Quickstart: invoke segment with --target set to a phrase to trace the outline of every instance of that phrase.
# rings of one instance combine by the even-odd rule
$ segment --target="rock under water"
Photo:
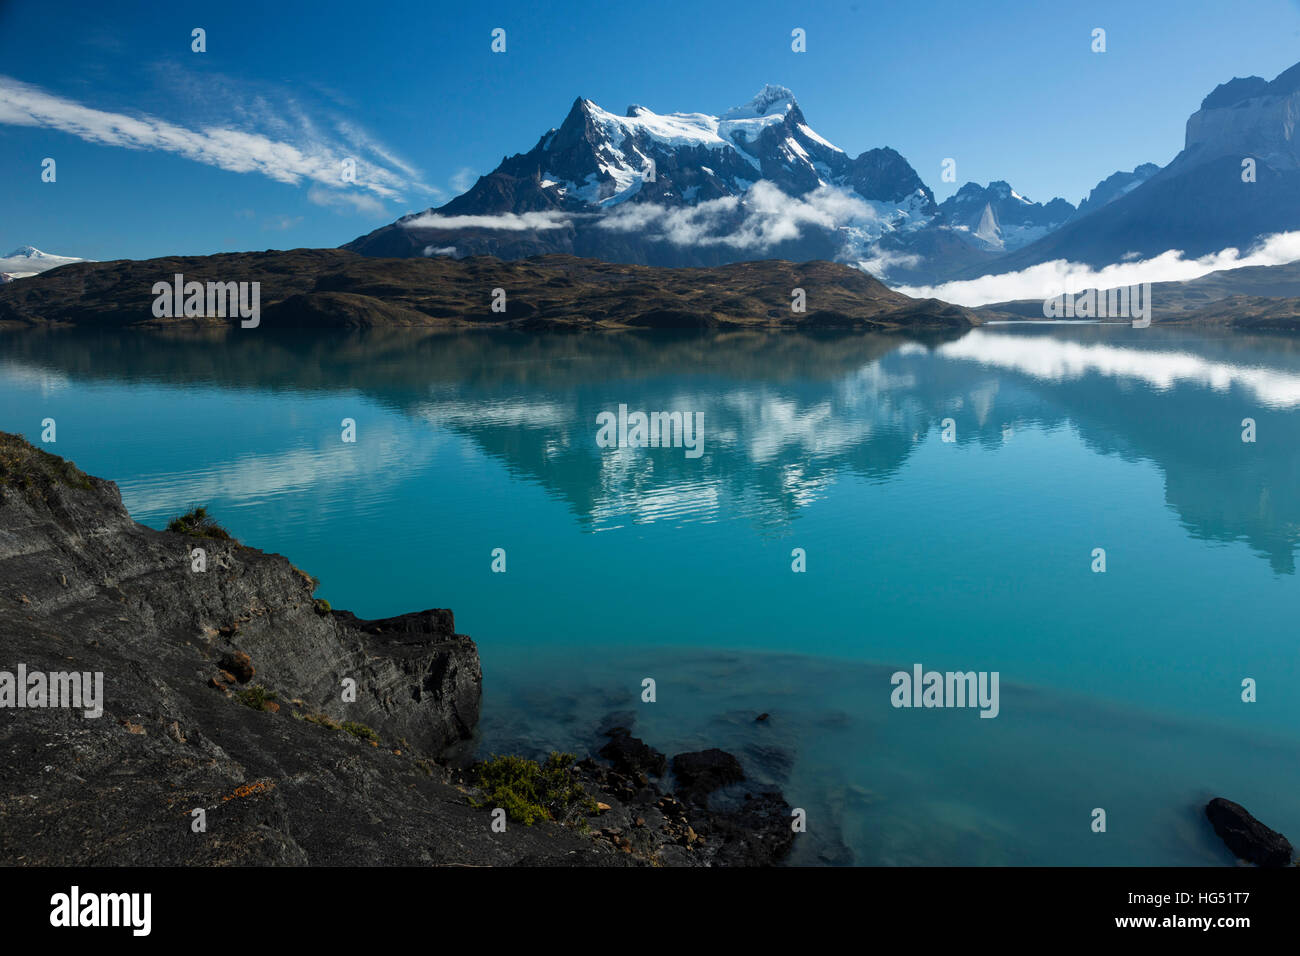
[[[1294,857],[1293,847],[1284,836],[1261,823],[1239,804],[1217,796],[1206,805],[1205,811],[1217,834],[1238,858],[1265,867],[1279,867],[1291,865]]]

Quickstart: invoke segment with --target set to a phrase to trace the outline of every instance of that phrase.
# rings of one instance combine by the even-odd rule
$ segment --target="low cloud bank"
[[[548,211],[486,215],[447,216],[431,211],[402,221],[404,228],[479,229],[510,231],[541,231],[562,228],[580,219],[593,219],[595,228],[615,234],[632,234],[681,246],[723,246],[746,251],[763,251],[786,241],[799,239],[807,226],[833,230],[843,226],[878,225],[880,218],[872,205],[844,189],[823,186],[802,197],[790,197],[770,182],[758,181],[741,197],[726,197],[705,201],[693,206],[671,207],[651,202],[627,202],[609,207],[601,213],[571,213]]]
[[[624,204],[615,207],[597,223],[597,228],[620,233],[639,233],[647,238],[667,241],[680,246],[725,246],[741,250],[760,251],[800,237],[807,226],[829,229],[875,222],[879,217],[870,205],[852,193],[835,187],[823,186],[801,197],[790,197],[770,182],[758,181],[742,197],[727,197],[703,202],[691,207],[667,207],[653,203]]]
[[[1170,250],[1149,259],[1120,262],[1098,269],[1061,259],[1039,264],[1017,272],[983,276],[977,279],[951,282],[930,286],[898,286],[897,291],[916,297],[931,297],[969,307],[1019,300],[1043,299],[1065,293],[1071,295],[1090,288],[1103,289],[1149,283],[1190,280],[1212,272],[1243,267],[1280,265],[1300,261],[1300,232],[1284,232],[1265,237],[1243,254],[1233,246],[1195,259],[1186,258],[1181,250]]]

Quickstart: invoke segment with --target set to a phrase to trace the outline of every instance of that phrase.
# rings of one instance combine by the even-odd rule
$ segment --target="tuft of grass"
[[[333,731],[344,731],[359,739],[375,744],[379,742],[379,737],[378,733],[363,723],[352,721],[338,721],[322,713],[294,714],[301,719]]]
[[[319,586],[319,579],[312,575],[295,566],[291,566],[293,571],[307,586],[309,593],[314,592]]]
[[[332,608],[330,602],[324,599],[315,599],[313,603],[315,612],[321,616],[328,616],[331,612]]]
[[[342,724],[342,729],[352,735],[360,739],[377,742],[379,738],[378,734],[372,729],[361,723],[353,721],[347,721]]]
[[[579,822],[582,816],[596,812],[596,803],[576,780],[575,755],[552,751],[544,763],[513,755],[498,755],[478,765],[476,771],[483,798],[474,802],[476,807],[503,807],[509,818],[528,826],[540,820],[551,820],[566,823]]]
[[[168,531],[184,534],[194,537],[234,541],[233,537],[212,518],[205,507],[194,507],[188,512],[171,520],[166,527]]]
[[[35,494],[45,501],[54,484],[83,490],[92,490],[94,486],[89,476],[69,461],[32,445],[19,435],[0,432],[0,486],[12,487],[27,496]]]
[[[333,731],[339,731],[343,729],[343,724],[322,713],[307,713],[302,716],[303,720],[319,725]]]
[[[240,702],[255,710],[262,711],[267,710],[267,702],[275,700],[277,696],[275,692],[271,691],[260,685],[252,685],[234,693]]]

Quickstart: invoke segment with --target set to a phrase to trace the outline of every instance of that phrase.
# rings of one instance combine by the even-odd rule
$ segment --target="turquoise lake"
[[[124,333],[0,335],[0,427],[39,442],[43,418],[57,420],[55,452],[118,484],[134,518],[155,527],[201,503],[242,541],[286,556],[321,580],[317,595],[367,618],[446,606],[479,645],[485,676],[481,752],[595,751],[610,715],[666,754],[716,745],[736,753],[755,782],[778,785],[809,820],[791,863],[1013,865],[1232,864],[1200,812],[1209,796],[1227,796],[1294,840],[1300,837],[1300,600],[1294,557],[1300,540],[1300,342],[1120,325],[1002,326],[926,341],[873,335],[381,334],[303,340],[250,332],[212,341]],[[893,708],[890,675],[919,663],[927,670],[999,672],[1001,710]],[[689,459],[681,448],[598,448],[596,416],[619,408],[703,413],[703,455]],[[506,549],[507,573],[491,571],[494,548]],[[1093,808],[1107,811],[1106,833],[1091,831]],[[657,701],[641,702],[644,677],[656,680]],[[356,420],[356,443],[341,440],[342,419]],[[806,572],[791,571],[794,548],[806,552]],[[1095,548],[1105,549],[1106,573],[1093,573]],[[1246,678],[1256,681],[1256,702],[1241,699]],[[1249,417],[1257,440],[1241,440]]]

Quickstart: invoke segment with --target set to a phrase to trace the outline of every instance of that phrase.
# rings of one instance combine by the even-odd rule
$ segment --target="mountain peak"
[[[754,118],[772,115],[783,115],[791,110],[798,108],[793,94],[788,88],[768,83],[750,100],[744,104],[734,107],[723,114],[720,119],[727,120]]]
[[[46,253],[30,245],[25,245],[17,248],[4,257],[0,257],[0,273],[9,277],[5,282],[13,278],[28,276],[70,263],[85,261],[78,258]]]
[[[1259,95],[1267,88],[1268,84],[1262,77],[1253,76],[1244,78],[1238,77],[1219,85],[1208,95],[1203,100],[1200,108],[1203,110],[1227,107]]]
[[[1259,97],[1279,97],[1288,96],[1300,90],[1300,62],[1281,73],[1271,81],[1266,81],[1260,76],[1236,77],[1216,87],[1201,103],[1201,110],[1232,107]]]

